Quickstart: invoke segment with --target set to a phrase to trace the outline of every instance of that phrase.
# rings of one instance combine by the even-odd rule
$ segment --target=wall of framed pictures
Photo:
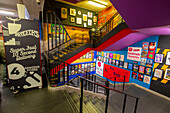
[[[154,59],[157,47],[158,41],[159,36],[151,36],[126,48],[120,51],[98,51],[97,54],[97,60],[104,62],[104,64],[105,64],[120,68],[124,70],[130,71],[130,75],[129,82],[135,83],[142,86],[146,88],[149,88],[153,72],[152,70],[154,65]],[[129,54],[133,59],[134,56],[134,60],[130,59],[128,59]],[[136,52],[138,49],[140,53]],[[129,52],[130,51],[132,52]],[[138,55],[139,54],[141,55]],[[138,57],[140,58],[137,58]]]
[[[150,89],[151,89],[157,92],[167,96],[170,97],[170,91],[169,93],[170,87],[170,81],[169,83],[170,77],[170,48],[169,44],[170,42],[170,36],[159,36],[158,48],[157,49],[155,57],[155,61],[153,62],[155,62],[153,71],[154,71],[151,81],[151,84]]]
[[[56,1],[52,3],[51,2],[51,6],[56,9],[57,16],[58,14],[59,16],[59,17],[64,25],[75,26],[77,27],[92,28],[96,25],[97,26],[98,21],[97,17],[98,19],[98,13],[91,10],[86,9],[75,6],[68,4],[57,1]]]

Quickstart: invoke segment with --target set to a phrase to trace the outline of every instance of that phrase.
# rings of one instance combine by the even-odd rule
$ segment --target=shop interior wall
[[[104,25],[117,11],[114,6],[111,6],[99,12],[98,13],[98,27],[100,27]]]
[[[164,70],[163,71],[163,73],[161,78],[154,79],[152,78],[150,89],[151,89],[157,92],[167,96],[170,97],[170,83],[169,81],[164,83],[162,80],[164,80],[164,76],[165,72],[166,69],[170,68],[170,66],[165,64],[166,60],[167,51],[168,53],[170,50],[170,36],[159,36],[158,49],[160,49],[156,52],[159,54],[164,54],[164,56],[163,63],[156,64],[154,67],[155,68]]]
[[[96,22],[92,22],[92,26],[88,26],[88,21],[83,21],[82,19],[82,23],[81,25],[77,24],[76,23],[76,18],[78,17],[83,19],[83,14],[86,14],[87,16],[88,12],[92,12],[93,14],[93,16],[97,16],[98,18],[98,12],[97,12],[83,8],[82,8],[68,4],[59,2],[57,1],[54,2],[50,4],[55,10],[56,8],[56,12],[59,17],[64,25],[74,26],[79,27],[84,27],[84,23],[85,23],[87,24],[87,28],[91,28],[95,26],[95,24],[93,23],[96,23],[97,26],[97,22]],[[63,8],[67,8],[67,18],[65,19],[61,19],[61,10],[62,6]],[[76,9],[76,16],[71,16],[70,13],[70,8],[75,9]],[[75,22],[71,22],[71,17],[75,17]],[[81,11],[81,15],[78,15],[78,11]],[[93,17],[91,18],[88,17],[88,19],[92,19],[93,21]]]
[[[158,45],[158,42],[159,36],[152,36],[150,37],[149,37],[134,44],[129,46],[130,47],[138,47],[142,48],[143,41],[144,42],[156,42]],[[103,52],[116,54],[123,55],[124,55],[124,62],[135,64],[133,60],[128,60],[127,57],[128,48],[129,47],[125,48],[120,51],[105,51]],[[136,79],[132,78],[132,72],[134,72],[136,71],[131,71],[131,74],[129,82],[134,83],[135,83],[142,86],[146,88],[149,88],[150,87],[150,83],[148,84],[149,83],[145,83],[142,81],[138,80],[138,76],[139,72],[136,72],[137,74],[137,78]],[[129,69],[126,69],[122,67],[121,67],[111,64],[105,62],[105,64],[107,64],[117,67],[127,70]],[[140,62],[137,62],[137,65],[140,65]],[[146,76],[145,74],[144,76]],[[156,49],[155,50],[156,52]],[[146,68],[146,65],[145,66]],[[152,72],[153,74],[153,71]],[[151,75],[152,77],[152,74]]]

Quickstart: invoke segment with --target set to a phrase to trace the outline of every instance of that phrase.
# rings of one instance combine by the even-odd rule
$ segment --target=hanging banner
[[[131,60],[140,61],[141,56],[141,52],[142,48],[138,47],[128,47],[127,59]]]
[[[100,61],[97,60],[96,65],[96,74],[101,75],[99,76],[103,76],[103,69],[104,63]]]
[[[6,54],[6,58],[8,73],[10,85],[10,89],[13,90],[17,90],[26,89],[34,87],[41,87],[42,85],[42,79],[41,74],[42,76],[41,67],[41,61],[40,56],[41,58],[40,49],[39,29],[39,25],[38,21],[21,19],[1,16],[3,33],[5,50]]]
[[[116,81],[119,82],[123,82],[124,80],[124,75],[125,77],[125,82],[129,82],[130,72],[130,71],[116,67],[106,64],[104,64],[104,69],[103,76],[109,79],[110,80],[115,81],[115,77],[116,77]]]

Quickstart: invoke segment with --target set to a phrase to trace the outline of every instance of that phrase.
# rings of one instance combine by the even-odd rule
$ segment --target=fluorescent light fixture
[[[0,9],[0,14],[4,14],[7,15],[5,14],[10,15],[14,15],[14,13],[12,12],[1,10]]]
[[[88,1],[89,4],[99,7],[106,7],[106,6],[93,1]]]
[[[105,5],[109,5],[105,2],[99,1],[96,2],[101,3]]]

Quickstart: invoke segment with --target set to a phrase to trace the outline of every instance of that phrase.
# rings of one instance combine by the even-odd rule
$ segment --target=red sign
[[[130,71],[126,70],[116,67],[106,64],[104,64],[104,72],[103,73],[104,77],[108,78],[110,80],[114,81],[116,76],[116,81],[119,82],[123,82],[124,80],[124,75],[125,77],[125,82],[129,82],[130,75]]]

